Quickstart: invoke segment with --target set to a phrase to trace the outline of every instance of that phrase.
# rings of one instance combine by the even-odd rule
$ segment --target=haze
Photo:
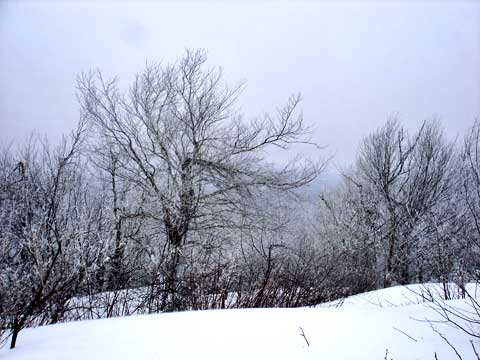
[[[344,166],[353,161],[360,138],[378,127],[390,116],[395,114],[412,130],[425,119],[440,118],[448,135],[453,138],[465,131],[480,113],[480,5],[475,2],[413,2],[184,2],[73,2],[9,1],[0,3],[0,138],[2,142],[21,141],[33,130],[55,139],[73,127],[78,118],[78,105],[75,96],[75,80],[79,72],[98,67],[108,75],[118,76],[125,85],[148,62],[171,62],[180,57],[186,48],[203,48],[208,52],[210,65],[223,67],[226,80],[231,83],[246,79],[246,87],[238,103],[249,117],[264,113],[284,104],[290,93],[302,92],[304,99],[302,106],[305,119],[314,127],[313,140],[327,146],[324,155],[335,154],[333,164]]]

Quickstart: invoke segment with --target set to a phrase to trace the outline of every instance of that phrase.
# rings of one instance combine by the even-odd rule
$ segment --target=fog
[[[466,129],[480,113],[480,5],[475,2],[404,1],[400,2],[206,2],[79,2],[8,1],[0,3],[0,141],[17,143],[34,130],[55,140],[74,126],[79,116],[75,86],[77,73],[98,67],[107,75],[118,76],[124,86],[149,62],[170,63],[183,55],[186,48],[203,48],[208,52],[210,65],[223,67],[226,81],[232,84],[244,80],[246,85],[238,104],[247,117],[260,115],[284,104],[290,93],[303,93],[302,111],[307,122],[313,127],[312,140],[327,147],[320,156],[335,155],[331,167],[344,167],[353,160],[360,138],[378,127],[390,116],[398,116],[407,127],[413,129],[426,119],[439,118],[449,136],[454,138]],[[319,156],[317,148],[296,149],[314,157]],[[281,162],[286,155],[274,152],[272,157]]]

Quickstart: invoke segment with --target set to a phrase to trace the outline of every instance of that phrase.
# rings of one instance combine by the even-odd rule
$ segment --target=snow
[[[135,316],[67,323],[28,329],[20,333],[16,350],[10,350],[6,347],[0,350],[0,359],[17,360],[62,360],[66,359],[77,360],[131,359],[148,360],[171,358],[180,359],[324,359],[330,360],[343,359],[384,359],[387,347],[389,360],[434,359],[435,351],[441,360],[458,358],[452,350],[424,319],[440,319],[428,302],[424,302],[419,294],[420,286],[398,287],[376,291],[347,298],[342,305],[332,303],[314,308],[218,310]],[[434,324],[462,354],[464,359],[474,358],[468,335],[445,324]],[[447,301],[452,305],[462,308],[468,308],[468,301],[459,299]],[[301,334],[300,326],[309,342],[309,347]],[[476,348],[480,349],[480,342],[475,339]]]
[[[384,289],[368,292],[353,296],[347,298],[318,305],[320,307],[346,307],[353,306],[357,308],[370,309],[374,309],[380,307],[395,307],[418,304],[427,302],[433,299],[442,299],[444,295],[443,285],[439,283],[428,283],[424,284],[418,284],[403,286],[396,286]],[[475,283],[470,283],[465,285],[466,291],[476,298],[480,298],[480,285]],[[451,283],[447,285],[452,298],[459,298],[461,291],[455,284]]]

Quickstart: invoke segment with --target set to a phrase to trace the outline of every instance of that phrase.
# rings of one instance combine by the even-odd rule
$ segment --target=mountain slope
[[[414,294],[409,290],[398,287],[355,296],[347,299],[341,307],[320,307],[314,308],[222,310],[160,314],[67,323],[24,330],[19,337],[17,348],[13,350],[6,348],[0,349],[0,358],[11,360],[32,360],[37,359],[62,360],[66,359],[77,360],[132,359],[147,360],[172,358],[177,359],[334,359],[384,359],[387,347],[389,351],[388,359],[433,359],[436,351],[440,360],[456,359],[456,355],[440,336],[433,331],[424,319],[438,319],[436,312],[426,303],[418,303],[421,299],[413,299],[413,304],[392,305],[393,300],[402,300],[406,294]],[[444,324],[434,324],[463,355],[464,359],[473,359],[469,336]],[[382,294],[391,306],[374,306],[370,298],[382,299]],[[468,306],[466,300],[450,300],[449,304],[464,308]],[[301,335],[301,326],[310,346]]]

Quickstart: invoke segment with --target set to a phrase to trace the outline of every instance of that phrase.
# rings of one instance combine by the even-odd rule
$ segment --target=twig
[[[453,350],[457,356],[460,360],[464,360],[463,359],[460,355],[457,350],[448,340],[443,334],[438,331],[435,327],[431,326],[432,330],[438,334]]]
[[[418,340],[417,340],[405,332],[395,327],[392,328],[403,334],[415,342],[418,342]]]
[[[471,345],[476,356],[477,360],[480,360],[480,357],[474,345],[473,340],[470,340]]]
[[[304,339],[306,342],[308,347],[310,346],[309,342],[304,332],[304,331],[300,325],[299,329],[300,327],[301,333],[298,335],[301,335]]]

